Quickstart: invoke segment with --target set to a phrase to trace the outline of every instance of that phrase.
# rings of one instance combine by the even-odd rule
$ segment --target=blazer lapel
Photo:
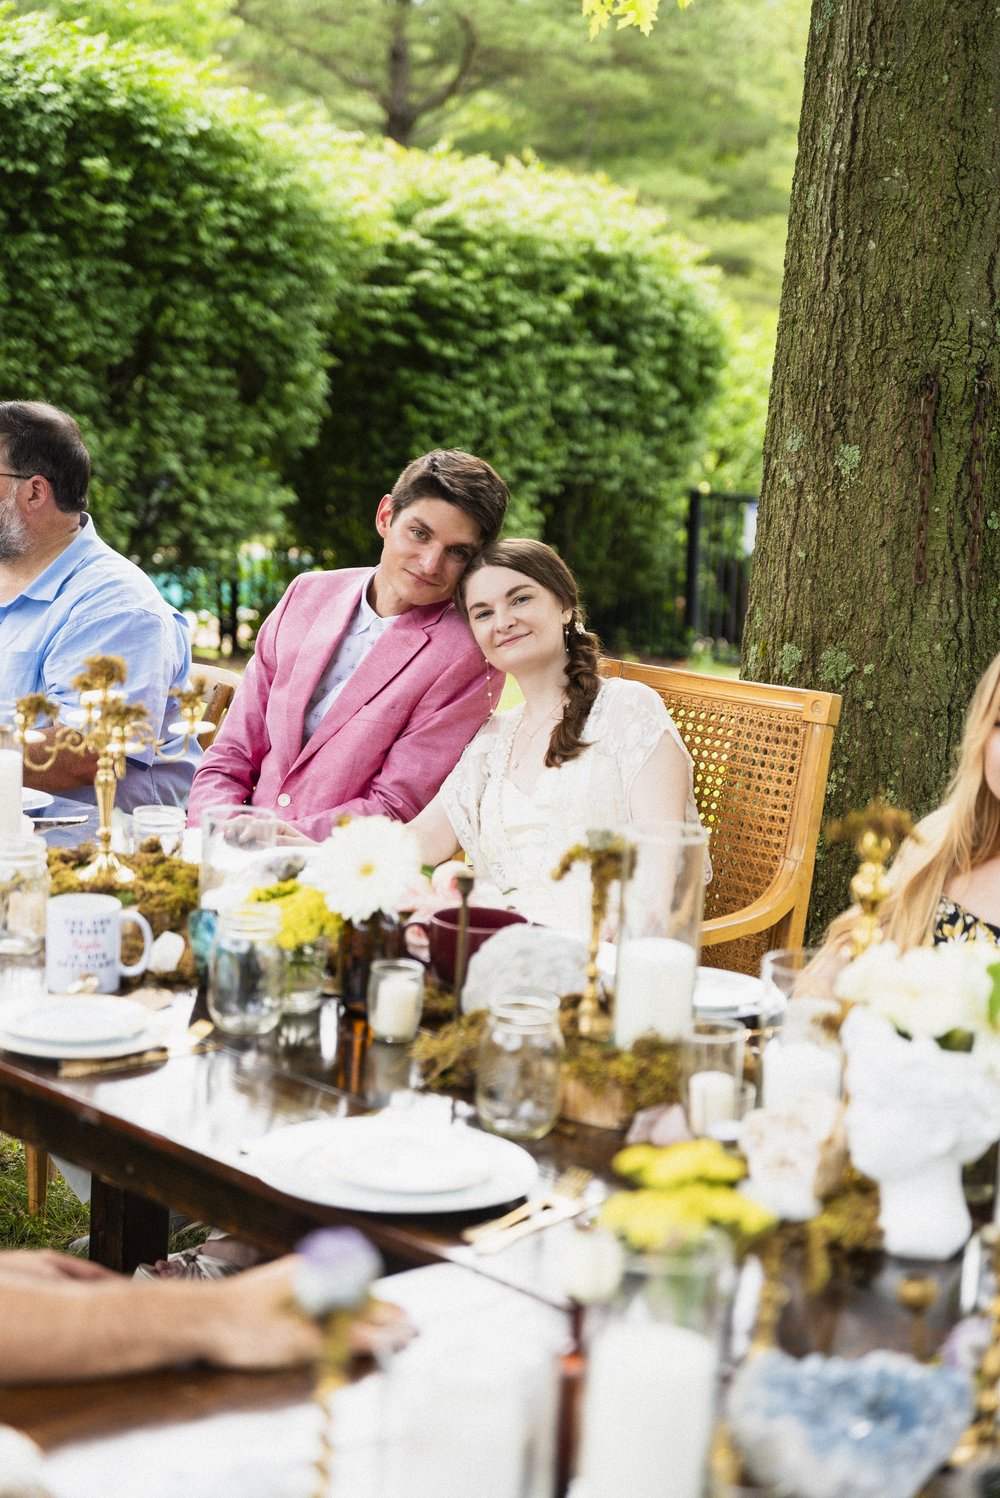
[[[304,637],[296,656],[293,676],[288,689],[289,723],[296,724],[300,743],[305,715],[312,695],[333,654],[341,642],[360,599],[362,583],[366,574],[360,574],[355,587],[337,590],[330,602],[322,607]]]
[[[429,627],[438,621],[449,604],[430,609],[422,607],[409,610],[398,618],[381,636],[345,685],[313,735],[303,747],[294,767],[299,768],[371,700],[400,674],[427,643]]]

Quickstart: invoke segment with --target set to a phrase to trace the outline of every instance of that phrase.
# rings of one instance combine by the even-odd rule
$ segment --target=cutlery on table
[[[570,1167],[558,1177],[551,1191],[527,1201],[501,1217],[466,1229],[461,1237],[479,1253],[497,1252],[509,1243],[553,1223],[570,1219],[587,1209],[584,1194],[592,1178],[592,1172],[582,1167]]]
[[[210,1020],[200,1020],[193,1023],[188,1029],[185,1043],[174,1046],[162,1045],[120,1057],[64,1060],[58,1066],[58,1076],[64,1079],[78,1079],[92,1075],[131,1070],[159,1064],[171,1058],[198,1054],[216,1049],[220,1041],[207,1039],[214,1027]]]

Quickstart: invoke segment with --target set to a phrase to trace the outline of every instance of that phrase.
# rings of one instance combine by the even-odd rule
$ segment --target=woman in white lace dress
[[[514,676],[525,700],[517,709],[490,718],[474,739],[432,803],[413,821],[425,862],[437,864],[463,847],[479,879],[498,885],[507,903],[536,921],[584,935],[589,932],[589,887],[582,867],[558,884],[551,875],[563,853],[591,828],[618,827],[630,822],[698,820],[693,794],[691,759],[658,694],[642,684],[598,676],[599,642],[583,625],[576,584],[568,568],[550,547],[533,540],[503,540],[484,549],[468,567],[455,598],[484,654],[484,667],[498,694],[505,672]]]

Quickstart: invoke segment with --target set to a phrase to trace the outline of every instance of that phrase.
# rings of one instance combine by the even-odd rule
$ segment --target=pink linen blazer
[[[450,602],[409,610],[382,634],[343,688],[311,738],[303,745],[304,716],[321,675],[348,627],[370,568],[304,574],[295,579],[258,634],[256,649],[219,734],[195,776],[189,800],[189,819],[194,825],[213,804],[274,806],[283,818],[311,836],[323,837],[339,815],[382,814],[407,822],[429,802],[489,713],[484,664],[469,630]]]

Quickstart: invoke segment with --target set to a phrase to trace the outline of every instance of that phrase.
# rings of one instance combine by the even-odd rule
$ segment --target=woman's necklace
[[[535,727],[523,741],[516,757],[511,758],[510,770],[514,771],[519,767],[533,741],[538,735],[546,724],[552,722],[563,711],[565,704],[565,698],[561,697],[555,705],[538,723]],[[518,734],[525,725],[525,720],[523,716],[515,735],[515,742]]]

